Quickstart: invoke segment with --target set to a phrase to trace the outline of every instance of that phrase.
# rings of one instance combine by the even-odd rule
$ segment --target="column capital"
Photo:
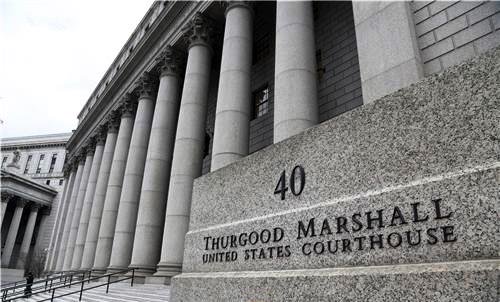
[[[137,82],[138,90],[139,94],[139,98],[150,98],[155,99],[157,92],[158,77],[156,76],[151,72],[144,72]]]
[[[96,144],[96,140],[95,137],[91,137],[88,141],[85,148],[86,152],[86,154],[85,156],[93,155],[95,151]]]
[[[182,63],[184,59],[184,54],[180,51],[169,45],[163,50],[157,60],[159,62],[160,76],[172,75],[173,76],[179,76],[182,71]]]
[[[86,148],[82,148],[82,149],[78,155],[77,159],[78,163],[78,165],[84,165],[86,158]]]
[[[201,13],[197,12],[193,18],[184,29],[184,35],[187,40],[189,47],[196,45],[204,45],[210,48],[214,38],[215,30],[214,21],[205,16]]]
[[[72,168],[72,164],[70,160],[69,160],[65,162],[63,166],[62,172],[63,172],[65,178],[68,178],[70,173],[71,173]]]
[[[24,208],[29,202],[27,199],[22,198],[18,198],[15,202],[16,203],[16,207]]]
[[[224,1],[223,6],[224,4],[226,8],[225,13],[226,16],[228,12],[228,11],[233,8],[237,7],[241,7],[249,9],[253,14],[253,2],[251,1]]]
[[[3,191],[0,195],[1,195],[1,202],[3,202],[7,203],[13,199],[14,197],[14,195],[10,193],[4,192]]]
[[[113,110],[108,116],[106,119],[107,132],[117,133],[119,128],[120,122],[120,110]]]
[[[34,212],[38,212],[42,207],[43,206],[37,203],[30,203],[29,210],[30,208],[30,211]]]
[[[99,125],[96,131],[96,133],[94,137],[96,142],[96,145],[104,145],[105,143],[107,131],[107,129],[106,125]]]
[[[135,112],[137,108],[137,103],[132,93],[126,93],[123,97],[123,98],[121,102],[120,109],[122,116],[127,116],[129,117],[134,116]]]

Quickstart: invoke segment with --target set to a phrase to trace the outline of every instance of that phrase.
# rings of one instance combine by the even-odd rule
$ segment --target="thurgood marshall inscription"
[[[356,212],[348,216],[328,217],[319,219],[315,217],[296,221],[294,228],[287,228],[280,226],[255,230],[221,236],[204,236],[202,244],[204,251],[201,261],[205,264],[217,262],[251,261],[265,259],[286,258],[296,253],[305,256],[334,256],[340,253],[350,253],[358,251],[375,251],[383,249],[407,248],[424,244],[431,245],[451,243],[457,241],[457,235],[454,231],[453,211],[447,210],[446,204],[442,199],[438,198],[423,202],[414,202],[388,208]],[[295,233],[287,235],[285,229],[294,229]],[[290,240],[296,240],[299,244],[291,244]],[[292,245],[300,248],[292,249]]]

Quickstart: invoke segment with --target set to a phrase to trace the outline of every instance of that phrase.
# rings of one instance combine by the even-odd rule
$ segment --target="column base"
[[[171,278],[181,273],[182,271],[182,266],[181,264],[177,264],[162,262],[160,262],[157,267],[157,271],[152,277],[148,278],[147,277],[146,283],[163,284],[169,285],[170,283]]]
[[[127,267],[123,267],[111,266],[107,268],[106,271],[107,274],[111,273],[115,273],[126,270],[129,268]],[[121,274],[119,275],[124,275],[125,273]]]
[[[92,274],[97,276],[106,274],[106,270],[108,269],[104,268],[94,268],[96,267],[92,268]]]
[[[153,276],[146,277],[145,280],[145,284],[155,284],[170,285],[171,283],[171,279],[172,277],[159,276],[151,275]]]
[[[147,283],[146,282],[146,278],[147,278],[153,275],[156,271],[156,267],[149,266],[145,265],[132,265],[128,267],[130,268],[128,269],[134,269],[134,283],[141,284]],[[132,272],[130,271],[125,275],[131,277],[132,276]]]

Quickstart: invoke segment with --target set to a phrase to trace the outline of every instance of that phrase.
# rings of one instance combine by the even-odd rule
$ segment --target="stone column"
[[[71,220],[74,211],[79,188],[80,185],[84,167],[84,163],[85,157],[82,155],[78,155],[78,163],[73,186],[71,191],[70,198],[68,204],[68,209],[66,214],[64,218],[64,224],[61,230],[62,234],[58,250],[58,254],[56,266],[56,271],[62,271],[64,263],[66,249],[70,230],[71,226]]]
[[[149,139],[150,135],[156,95],[157,91],[157,78],[146,72],[141,79],[139,85],[139,91],[140,93],[134,126],[132,134],[126,168],[124,177],[117,218],[109,269],[112,271],[125,269],[129,266],[131,258],[139,202]]]
[[[134,122],[135,102],[132,101],[132,96],[127,94],[121,108],[122,113],[119,130],[109,177],[105,198],[100,227],[93,268],[98,272],[104,272],[109,264],[115,229],[119,202],[122,189],[124,174],[128,156],[130,143]]]
[[[211,172],[232,163],[249,154],[249,128],[251,109],[251,71],[252,63],[253,13],[249,3],[243,2],[231,2],[226,9],[226,20],[221,65],[215,123],[213,148],[211,164]]]
[[[352,2],[361,80],[362,87],[363,103],[369,103],[401,88],[406,87],[422,79],[424,75],[423,68],[415,32],[413,13],[410,7],[410,2],[404,1],[354,1]]]
[[[81,215],[84,198],[88,182],[90,171],[92,165],[94,153],[94,146],[88,146],[86,152],[86,156],[80,184],[76,199],[73,215],[68,217],[72,217],[71,220],[70,228],[67,245],[66,246],[65,257],[64,261],[63,270],[70,270],[71,268],[72,261],[76,239],[78,229]]]
[[[183,259],[184,238],[188,228],[193,180],[201,175],[204,143],[206,114],[211,65],[211,48],[209,42],[211,36],[212,26],[201,14],[197,14],[191,24],[190,29],[187,33],[190,43],[183,89],[171,172],[161,256],[158,266],[158,271],[154,276],[169,277],[180,273]]]
[[[40,210],[40,205],[36,204],[30,205],[30,212],[26,226],[21,246],[19,256],[17,262],[17,268],[22,269],[24,268],[26,259],[28,255],[30,248],[32,239],[39,208]]]
[[[1,227],[5,213],[8,203],[14,196],[11,194],[6,193],[2,193],[1,196],[1,204],[0,223],[0,227]]]
[[[72,270],[80,270],[84,247],[92,206],[93,206],[94,194],[97,182],[98,174],[101,164],[102,157],[104,149],[105,137],[105,133],[101,126],[96,137],[96,145],[92,164],[89,175],[88,182],[83,203],[81,215],[77,232],[74,252],[71,267]]]
[[[59,199],[55,218],[54,223],[52,230],[48,248],[48,252],[44,269],[46,272],[52,270],[51,265],[54,255],[55,249],[54,251],[54,246],[56,239],[58,227],[61,219],[63,206],[64,204],[68,189],[68,179],[69,175],[68,171],[68,167],[66,164],[63,169],[64,173],[64,187],[62,192],[62,196]]]
[[[152,125],[140,198],[136,228],[133,243],[133,249],[130,267],[137,268],[136,275],[150,275],[156,271],[156,266],[160,259],[161,245],[164,223],[166,202],[172,157],[177,121],[180,99],[180,70],[181,56],[169,46],[162,55],[161,72],[160,81]]]
[[[119,122],[119,117],[115,111],[111,115],[107,123],[107,133],[100,167],[95,191],[93,197],[93,201],[84,249],[81,266],[81,270],[87,270],[92,268],[94,263],[96,248],[101,222],[101,220],[108,183],[117,137]]]
[[[52,271],[56,271],[58,258],[60,254],[59,252],[60,250],[61,240],[63,236],[64,230],[64,225],[66,220],[68,208],[69,208],[70,199],[73,187],[75,182],[76,170],[72,168],[75,164],[70,164],[70,169],[68,181],[68,185],[66,189],[66,194],[65,194],[62,206],[61,214],[59,218],[59,223],[55,229],[55,236],[54,240],[52,257],[51,257],[48,269],[46,270]]]
[[[21,219],[24,208],[28,201],[22,199],[16,200],[16,207],[10,224],[9,229],[2,256],[1,258],[2,262],[2,267],[9,267],[13,250],[18,232]]]
[[[299,1],[295,2],[283,1],[277,1],[275,65],[275,97],[274,120],[274,142],[276,143],[295,135],[318,123],[317,86],[313,12],[312,7],[312,1]]]

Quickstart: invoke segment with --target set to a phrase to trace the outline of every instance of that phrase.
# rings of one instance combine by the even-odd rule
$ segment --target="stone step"
[[[82,297],[82,301],[93,302],[127,302],[138,301],[142,302],[146,301],[151,302],[164,302],[169,300],[170,290],[169,286],[149,285],[135,285],[131,288],[129,283],[117,283],[115,284],[110,284],[110,286],[108,294],[105,293],[106,287],[104,286],[84,291]],[[17,300],[22,301],[33,302],[43,300],[51,297],[51,293],[43,293],[34,295],[28,299],[24,298]],[[54,299],[54,301],[69,302],[78,301],[79,297],[79,292],[71,295]],[[61,288],[56,291],[56,296],[62,294],[71,292],[78,289],[77,285],[70,288]],[[93,287],[99,283],[92,283]]]

